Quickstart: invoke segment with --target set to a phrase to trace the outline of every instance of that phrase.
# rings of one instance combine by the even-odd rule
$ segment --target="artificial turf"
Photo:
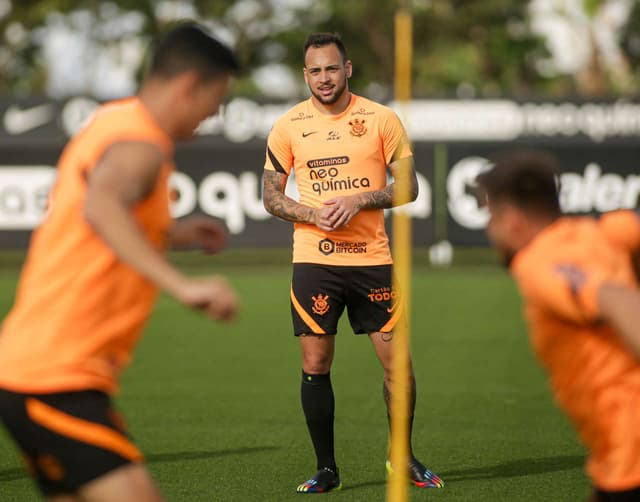
[[[298,344],[291,334],[289,307],[289,267],[286,253],[258,254],[238,259],[231,253],[227,259],[176,258],[176,263],[191,274],[218,272],[227,275],[242,297],[242,312],[235,326],[214,324],[162,295],[132,364],[125,374],[117,401],[140,448],[145,452],[149,467],[169,501],[288,501],[305,497],[295,493],[295,486],[315,472],[315,463],[299,403],[300,360]],[[495,502],[532,501],[583,501],[588,493],[588,482],[583,471],[584,453],[567,421],[553,404],[544,378],[529,349],[518,297],[508,274],[494,266],[455,265],[442,271],[417,262],[413,270],[412,352],[418,384],[414,447],[419,458],[446,481],[444,490],[410,490],[411,500]],[[336,399],[336,450],[344,490],[320,497],[344,501],[381,501],[385,499],[386,418],[381,389],[381,371],[367,337],[352,335],[347,323],[341,323],[332,375]],[[4,430],[0,430],[0,502],[40,500]],[[0,315],[8,310],[17,278],[16,260],[0,258]]]

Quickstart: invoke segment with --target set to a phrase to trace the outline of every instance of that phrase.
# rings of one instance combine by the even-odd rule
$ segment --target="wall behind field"
[[[629,102],[518,102],[507,100],[420,100],[398,109],[413,142],[420,189],[420,197],[407,208],[414,220],[414,244],[425,247],[441,240],[448,240],[455,245],[482,246],[487,244],[483,230],[487,216],[473,196],[473,180],[495,154],[511,148],[542,148],[556,154],[563,165],[561,201],[566,213],[595,214],[623,207],[637,208],[640,195],[640,104]],[[229,103],[221,116],[213,118],[202,125],[195,140],[176,149],[177,171],[171,180],[172,210],[175,217],[201,212],[220,218],[229,230],[231,245],[242,247],[285,247],[291,244],[291,225],[270,216],[262,207],[261,184],[266,137],[274,120],[293,104],[264,104],[238,97]],[[63,101],[31,98],[26,100],[0,99],[0,248],[18,248],[26,246],[31,232],[44,217],[48,191],[55,179],[55,163],[64,145],[98,106],[98,102],[82,97]],[[287,192],[295,198],[295,188],[290,184]]]

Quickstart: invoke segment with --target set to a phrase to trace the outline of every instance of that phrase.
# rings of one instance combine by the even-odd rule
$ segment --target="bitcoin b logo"
[[[333,253],[335,249],[335,243],[331,240],[327,238],[326,238],[319,241],[319,251],[325,255],[328,255]]]

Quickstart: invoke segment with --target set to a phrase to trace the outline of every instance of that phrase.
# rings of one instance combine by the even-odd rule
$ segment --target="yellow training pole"
[[[405,502],[409,500],[408,489],[408,469],[409,401],[410,390],[409,385],[409,343],[410,333],[409,328],[411,283],[410,285],[412,240],[410,217],[404,210],[393,212],[394,290],[396,294],[396,300],[403,304],[397,306],[403,313],[394,330],[392,370],[390,459],[393,470],[389,477],[387,485],[387,501],[392,502]],[[400,8],[395,15],[395,95],[400,107],[406,106],[411,97],[412,33],[412,18],[407,9]],[[409,179],[405,177],[397,177],[394,198],[399,202],[406,202],[409,198]]]

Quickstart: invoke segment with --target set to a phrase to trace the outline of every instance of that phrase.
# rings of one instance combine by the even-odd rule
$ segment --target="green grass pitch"
[[[294,487],[315,471],[315,463],[299,403],[300,358],[298,345],[291,333],[289,314],[289,276],[288,253],[273,253],[235,258],[233,252],[226,258],[174,258],[183,269],[196,275],[215,271],[227,275],[242,296],[242,314],[234,326],[213,324],[162,295],[132,365],[125,375],[118,403],[140,448],[145,452],[150,469],[169,501],[274,501],[301,500]],[[584,453],[567,421],[553,404],[543,375],[530,353],[516,292],[508,274],[494,266],[457,265],[445,270],[435,270],[416,261],[413,272],[412,352],[419,387],[413,447],[420,458],[446,481],[444,490],[410,490],[411,500],[494,502],[533,501],[582,501],[588,494],[588,481],[583,471]],[[367,337],[354,337],[345,322],[339,334],[332,376],[336,399],[336,449],[343,480],[343,491],[320,497],[338,501],[384,501],[387,425],[381,390],[381,371]],[[16,450],[0,427],[0,502],[27,502],[39,499],[21,466]],[[0,255],[0,315],[9,309],[17,276],[17,259]]]

